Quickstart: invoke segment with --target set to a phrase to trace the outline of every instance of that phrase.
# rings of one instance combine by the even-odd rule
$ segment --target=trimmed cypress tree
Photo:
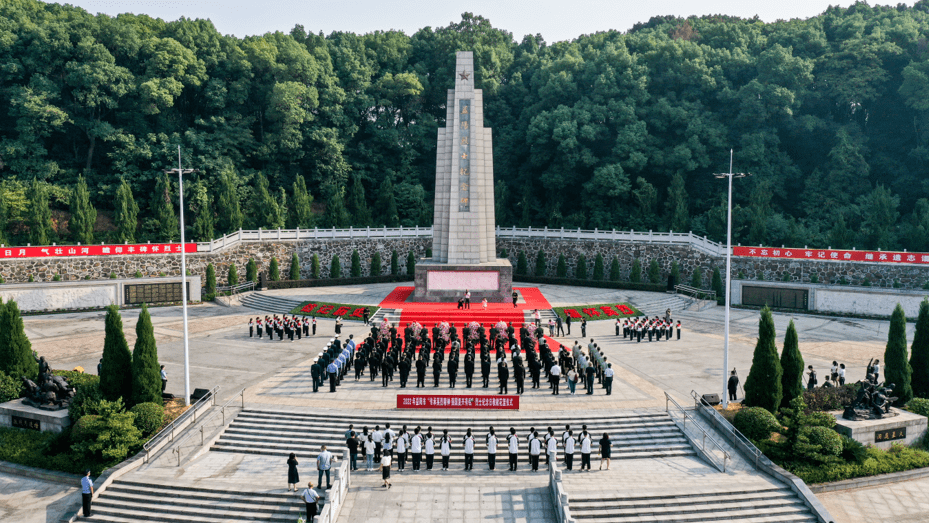
[[[17,380],[22,376],[34,380],[38,374],[38,366],[31,348],[31,343],[25,333],[22,319],[16,302],[11,300],[4,304],[0,304],[0,370]]]
[[[647,274],[649,283],[656,284],[660,283],[660,270],[657,259],[652,259],[649,264]]]
[[[431,248],[426,248],[425,253],[425,257],[427,258],[431,258],[433,257],[433,253]]]
[[[528,264],[526,255],[524,250],[520,250],[518,254],[517,262],[517,266],[515,271],[517,275],[527,275],[528,271]]]
[[[215,269],[212,263],[209,263],[206,269],[206,294],[216,294],[216,278]]]
[[[795,398],[802,397],[804,388],[803,385],[803,376],[805,368],[803,357],[799,350],[797,330],[792,319],[785,334],[784,345],[780,360],[782,371],[782,398],[780,404],[780,408],[790,408],[790,402]]]
[[[620,281],[621,276],[620,273],[620,267],[618,259],[615,257],[612,258],[610,269],[610,273],[609,277],[610,281],[616,282]]]
[[[416,261],[414,253],[411,251],[408,252],[406,267],[406,272],[408,276],[414,276],[415,272],[415,267]]]
[[[27,221],[29,228],[29,234],[30,242],[34,245],[48,245],[50,242],[50,235],[53,227],[49,205],[48,190],[46,186],[34,178],[27,191],[27,197],[30,203],[29,215]]]
[[[227,280],[229,286],[233,286],[238,284],[238,277],[237,270],[235,264],[231,264],[229,267]]]
[[[152,322],[146,305],[144,303],[136,327],[136,333],[137,337],[132,355],[132,406],[142,403],[150,402],[162,405],[160,369]]]
[[[330,272],[330,278],[341,278],[341,264],[338,255],[334,255],[331,261]]]
[[[692,274],[691,286],[695,288],[702,289],[703,285],[703,279],[701,271],[699,267],[695,267],[695,268]]]
[[[634,258],[632,266],[629,275],[629,281],[632,283],[641,283],[642,279],[642,271],[641,262],[638,258]]]
[[[109,305],[105,320],[105,337],[102,357],[100,383],[100,391],[105,399],[109,401],[115,401],[120,398],[127,404],[132,398],[132,358],[123,329],[123,323],[117,305]]]
[[[320,279],[320,261],[317,254],[314,253],[311,258],[311,277],[314,279]]]
[[[884,355],[884,361],[885,383],[894,383],[893,393],[898,399],[894,405],[905,405],[913,396],[913,390],[911,382],[913,372],[907,359],[908,353],[906,338],[906,318],[902,306],[898,303],[892,314],[887,343]]]
[[[381,257],[379,252],[375,252],[372,257],[369,269],[369,276],[380,276],[382,271],[382,262]]]
[[[391,256],[391,275],[399,275],[400,273],[398,252],[395,250],[393,250]]]
[[[357,250],[353,250],[351,258],[351,267],[350,269],[351,277],[360,277],[362,271],[361,267],[360,256]]]
[[[159,241],[174,242],[179,236],[179,222],[178,217],[173,208],[173,192],[171,180],[166,172],[157,180],[155,189],[152,195],[151,207],[154,217],[152,221],[155,234]]]
[[[278,261],[276,257],[272,257],[270,261],[269,268],[269,279],[272,281],[280,281],[280,273]]]
[[[759,336],[754,351],[751,369],[744,385],[745,396],[744,405],[761,407],[775,414],[780,406],[783,393],[782,384],[782,377],[783,373],[775,344],[775,331],[774,322],[769,308],[765,306],[761,312],[759,324]]]
[[[567,268],[565,256],[563,254],[559,254],[556,272],[557,277],[562,278],[567,278]]]
[[[910,364],[912,371],[912,387],[914,397],[929,398],[929,300],[925,299],[921,302],[915,329],[914,340],[911,349]]]
[[[593,280],[600,281],[604,279],[604,260],[602,254],[598,253],[595,259],[593,274]]]
[[[249,259],[246,265],[246,281],[251,282],[257,282],[258,278],[258,274],[257,265],[253,258],[249,258]]]
[[[138,216],[139,208],[134,199],[131,188],[124,178],[116,190],[114,220],[117,229],[116,234],[117,241],[122,242],[135,243],[135,235],[138,225]]]
[[[673,280],[673,284],[676,285],[680,284],[680,270],[678,262],[676,260],[672,262],[671,271],[671,276]]]
[[[723,284],[721,279],[721,275],[720,271],[718,267],[714,267],[712,277],[712,289],[715,291],[717,298],[725,298]]]
[[[547,275],[547,271],[545,255],[543,250],[539,249],[536,257],[535,266],[535,276],[543,277]]]
[[[292,255],[290,267],[289,272],[289,280],[300,280],[300,264],[299,257],[295,251]]]
[[[586,257],[582,254],[579,254],[576,262],[575,273],[575,279],[581,280],[585,280],[588,278]]]
[[[500,258],[502,259],[506,259],[509,257],[508,252],[506,249],[502,249],[500,252]]]
[[[70,205],[71,215],[69,222],[69,229],[74,241],[89,245],[93,243],[94,239],[94,226],[97,216],[97,212],[90,202],[88,188],[85,180],[83,176],[79,176],[77,183],[72,192]]]

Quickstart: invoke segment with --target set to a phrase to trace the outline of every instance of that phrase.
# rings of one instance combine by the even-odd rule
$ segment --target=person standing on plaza
[[[334,459],[333,455],[328,451],[326,446],[322,445],[320,454],[317,457],[316,463],[318,472],[318,480],[317,482],[321,487],[323,474],[325,473],[327,484],[326,489],[331,489],[331,484],[330,471],[332,463]]]
[[[398,472],[403,472],[405,468],[406,459],[407,445],[406,438],[402,436],[396,439],[396,452],[397,460]]]
[[[548,429],[548,434],[546,435],[547,453],[546,451],[547,459],[546,464],[557,463],[557,439],[555,436],[553,429],[550,426]]]
[[[538,432],[536,430],[529,442],[529,450],[531,469],[533,471],[538,471],[540,457],[542,446],[542,442],[540,441]]]
[[[574,395],[577,381],[577,374],[573,368],[569,368],[566,374],[566,382],[568,386],[570,395]]]
[[[369,434],[364,442],[364,446],[366,459],[366,471],[373,471],[374,463],[374,457],[376,445],[371,434]]]
[[[570,315],[566,315],[565,321],[565,325],[567,329],[567,336],[571,336],[571,325],[572,321]]]
[[[581,435],[580,441],[581,447],[581,456],[582,460],[581,465],[581,471],[585,470],[590,471],[591,463],[591,436],[585,429]]]
[[[415,471],[419,471],[422,457],[423,445],[424,440],[423,436],[420,432],[420,427],[415,427],[410,446],[412,458],[412,469]]]
[[[382,458],[380,463],[382,471],[382,477],[385,487],[389,489],[391,487],[390,478],[391,457],[390,454],[385,453]]]
[[[426,470],[432,470],[434,462],[435,446],[435,439],[430,427],[429,427],[425,436],[424,443],[425,448],[426,464]]]
[[[587,365],[585,369],[586,379],[586,395],[593,395],[593,387],[596,370],[592,362]]]
[[[295,453],[290,453],[289,458],[287,461],[288,469],[288,491],[296,491],[296,486],[299,482],[299,476],[297,468],[298,462],[296,459]]]
[[[449,467],[450,454],[451,444],[451,439],[448,434],[448,430],[444,428],[443,434],[440,440],[440,451],[442,458],[442,470],[447,471]]]
[[[368,307],[364,307],[363,312],[363,319],[364,325],[368,326],[370,311]]]
[[[553,390],[552,395],[559,395],[559,384],[561,372],[561,367],[556,361],[552,366],[549,372]]]
[[[516,308],[517,306],[518,297],[518,293],[515,289],[512,293],[512,300],[513,308]]]
[[[465,464],[465,471],[469,471],[473,470],[474,450],[474,439],[470,428],[469,428],[463,440],[463,444]]]
[[[302,497],[305,503],[307,518],[307,523],[312,523],[314,518],[318,513],[318,501],[320,497],[318,493],[313,488],[312,482],[308,482],[307,487],[302,493]]]
[[[83,515],[86,518],[91,517],[92,503],[92,499],[94,491],[94,485],[93,481],[90,477],[91,472],[88,468],[81,480],[82,503]]]
[[[510,432],[506,439],[507,439],[509,458],[509,471],[517,471],[519,440],[515,428],[511,427]]]
[[[249,337],[252,338],[254,333],[254,320],[250,318],[249,319],[248,325],[249,329]]]
[[[831,372],[831,376],[832,380],[834,383],[838,383],[838,364],[837,360],[832,362]]]
[[[614,372],[612,368],[611,369],[612,364],[607,362],[607,368],[603,372],[603,383],[606,390],[606,394],[607,396],[611,395]]]
[[[329,375],[330,385],[330,393],[336,392],[336,388],[338,379],[339,368],[337,364],[333,360],[327,367],[327,371]]]
[[[575,445],[576,441],[573,435],[573,431],[569,430],[568,435],[564,442],[565,462],[567,470],[572,470],[574,454],[575,450]]]
[[[165,391],[168,379],[167,378],[167,374],[164,365],[160,365],[160,376],[162,384],[162,393],[166,392]]]
[[[603,468],[604,460],[606,463],[606,470],[610,470],[611,446],[611,441],[609,435],[605,432],[599,442],[600,465],[599,467],[601,471]]]
[[[491,427],[487,436],[486,435],[488,458],[488,462],[489,470],[494,470],[495,468],[496,455],[497,445],[497,437],[495,436],[494,429]]]
[[[497,360],[498,370],[498,377],[500,384],[500,392],[497,394],[507,394],[508,392],[507,387],[509,375],[509,370],[504,356],[502,356]]]
[[[844,386],[845,382],[845,377],[846,371],[844,363],[839,365],[838,375],[839,381],[839,386]]]
[[[335,323],[335,333],[337,336],[341,334],[342,322],[341,316],[340,316],[336,318]]]
[[[586,318],[582,318],[581,323],[581,336],[582,338],[586,338],[587,334],[586,335],[587,322]]]
[[[681,338],[681,329],[682,331],[681,321],[677,321],[676,326],[676,339],[679,341]]]
[[[374,461],[379,463],[382,452],[382,445],[384,436],[383,432],[377,424],[373,433],[372,438],[375,444]]]
[[[357,471],[357,460],[359,447],[361,443],[356,435],[355,431],[351,431],[349,439],[346,442],[347,447],[349,448],[350,454],[350,466],[352,471]]]
[[[809,372],[808,373],[808,379],[807,390],[813,390],[816,386],[818,382],[815,370],[813,368],[811,364],[808,367]]]
[[[315,316],[313,316],[312,319],[312,335],[314,335],[316,334],[317,326],[317,321]]]
[[[465,295],[464,298],[464,308],[466,309],[470,309],[470,305],[471,295],[470,291],[466,289]]]
[[[736,401],[737,397],[737,391],[739,383],[739,379],[736,373],[736,369],[732,370],[727,383],[728,392],[729,396],[729,401]]]

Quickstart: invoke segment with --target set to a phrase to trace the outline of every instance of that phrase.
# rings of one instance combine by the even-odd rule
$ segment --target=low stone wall
[[[4,301],[15,300],[22,311],[46,311],[102,308],[114,304],[121,306],[125,305],[125,286],[130,285],[174,283],[180,283],[182,277],[114,279],[83,281],[71,281],[11,284],[0,286],[0,296]],[[199,276],[188,276],[189,292],[188,301],[201,301],[201,280]]]
[[[743,305],[743,287],[747,286],[780,289],[800,289],[808,291],[808,309],[814,311],[871,316],[889,315],[898,303],[902,306],[906,315],[914,319],[918,314],[920,304],[929,294],[929,290],[893,289],[870,287],[855,287],[819,284],[755,281],[734,279],[732,283],[731,304],[736,305]]]

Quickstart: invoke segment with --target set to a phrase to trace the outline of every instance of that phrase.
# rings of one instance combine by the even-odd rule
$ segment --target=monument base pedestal
[[[836,431],[865,445],[869,444],[884,450],[888,449],[895,443],[909,446],[927,432],[927,418],[913,413],[892,408],[898,415],[881,419],[877,419],[853,421],[842,418],[842,411],[836,411],[830,412],[837,418]]]
[[[466,291],[470,291],[472,308],[486,298],[488,302],[501,303],[511,300],[513,268],[508,259],[498,259],[492,262],[477,264],[454,264],[440,263],[428,258],[417,262],[415,268],[415,290],[408,300],[415,302],[454,302],[463,297]]]
[[[71,424],[68,409],[54,410],[46,410],[27,405],[22,398],[0,404],[0,426],[13,427],[41,431],[60,432]]]

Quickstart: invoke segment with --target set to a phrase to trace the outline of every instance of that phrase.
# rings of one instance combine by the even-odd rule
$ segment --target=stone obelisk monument
[[[448,91],[446,127],[438,129],[438,137],[432,259],[421,260],[416,267],[414,301],[452,301],[470,291],[472,304],[486,298],[492,302],[504,302],[512,292],[512,266],[508,260],[496,258],[494,210],[494,191],[491,129],[483,126],[482,91],[474,88],[473,52],[456,53],[455,89]]]

